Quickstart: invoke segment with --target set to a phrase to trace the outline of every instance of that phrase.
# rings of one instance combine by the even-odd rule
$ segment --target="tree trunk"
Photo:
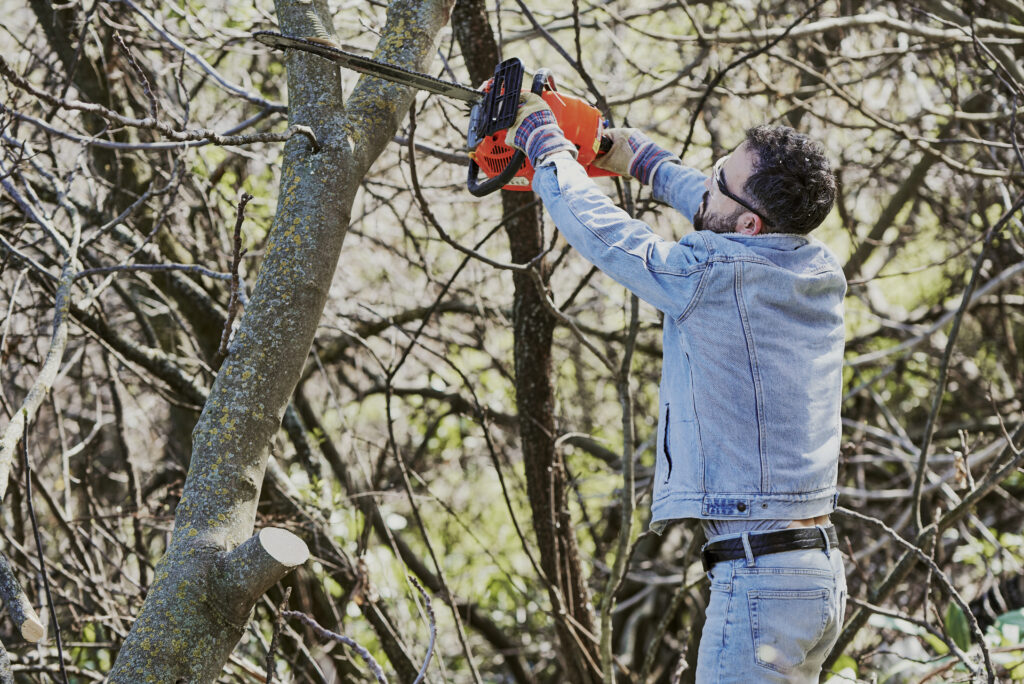
[[[265,530],[251,538],[271,437],[275,435],[312,343],[342,247],[358,182],[395,132],[413,97],[411,90],[370,78],[362,78],[344,108],[338,67],[314,56],[290,52],[285,58],[288,69],[289,121],[313,128],[321,149],[315,153],[306,138],[294,137],[285,146],[278,208],[262,265],[249,304],[194,431],[192,458],[169,549],[157,567],[153,586],[111,672],[111,682],[214,682],[242,633],[256,599],[307,555],[304,543],[282,531]],[[376,53],[377,57],[419,71],[432,55],[436,35],[448,16],[449,1],[393,1]],[[277,10],[282,32],[293,35],[316,35],[332,25],[324,2],[278,1]]]
[[[595,623],[588,590],[580,561],[575,533],[568,507],[566,474],[561,455],[555,448],[554,401],[551,354],[552,338],[555,321],[546,308],[534,281],[528,273],[515,272],[513,313],[515,384],[521,443],[533,524],[556,624],[564,673],[563,680],[581,684],[600,681],[600,661],[595,638]],[[499,58],[497,47],[489,25],[483,0],[458,0],[453,15],[453,26],[474,84],[481,83],[491,76]],[[532,193],[501,191],[504,217],[513,263],[527,263],[543,250],[539,205],[531,206],[537,198]]]

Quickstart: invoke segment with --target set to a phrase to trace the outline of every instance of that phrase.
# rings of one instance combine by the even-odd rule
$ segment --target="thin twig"
[[[390,367],[368,346],[363,345],[384,373],[385,412],[388,431],[388,446],[398,462],[404,490],[409,501],[413,516],[435,568],[437,578],[441,586],[443,598],[452,611],[457,633],[475,682],[481,682],[480,676],[472,656],[455,600],[451,592],[419,511],[412,489],[408,467],[398,448],[394,432],[394,420],[392,412],[393,379],[411,353],[431,316],[429,313],[423,319],[419,328],[398,360]],[[458,275],[470,261],[465,258],[446,283],[434,304],[434,308],[438,307]],[[498,228],[494,228],[481,242],[486,241]]]
[[[191,50],[157,23],[156,19],[131,0],[117,0],[129,7],[137,13],[165,40],[188,57],[207,73],[218,83],[228,91],[240,96],[253,103],[266,108],[272,108],[278,111],[285,111],[284,105],[271,102],[255,94],[251,93],[243,88],[226,80],[217,70],[198,54]]]
[[[231,274],[214,271],[198,265],[190,264],[121,264],[111,266],[86,269],[77,272],[72,276],[75,281],[88,276],[122,272],[155,272],[178,271],[196,273],[213,279],[226,281],[231,280]]]
[[[295,618],[311,629],[321,638],[332,640],[350,647],[364,660],[371,670],[379,684],[387,684],[387,680],[382,669],[369,651],[347,636],[331,631],[318,624],[315,620],[304,613],[298,611],[286,610],[279,613],[285,618]]]
[[[697,534],[694,528],[695,521],[690,520],[690,534],[685,546],[676,556],[684,570],[683,576],[652,634],[648,639],[647,652],[639,672],[639,681],[644,682],[648,681],[648,676],[654,666],[658,653],[659,647],[670,624],[683,602],[688,592],[698,584],[706,580],[706,576],[702,574],[696,582],[687,584],[685,569],[689,562],[691,554],[701,535]]]
[[[516,264],[496,261],[460,244],[448,235],[436,218],[422,192],[418,177],[415,154],[416,147],[415,140],[416,123],[415,104],[410,107],[409,114],[410,119],[407,145],[409,156],[409,165],[411,185],[419,208],[425,219],[437,232],[443,241],[459,251],[495,268],[514,271],[526,271],[531,264]],[[545,256],[548,251],[544,251],[529,263],[534,263]]]
[[[61,672],[63,676],[64,684],[69,684],[68,674],[65,668],[64,656],[60,626],[58,622],[45,563],[40,533],[32,499],[31,467],[28,452],[28,423],[29,419],[27,409],[22,409],[26,425],[26,429],[21,441],[22,449],[23,466],[25,471],[25,499],[30,517],[39,560],[39,567],[56,643]]]
[[[427,592],[414,575],[407,575],[408,580],[418,589],[424,601],[428,619],[430,638],[428,648],[418,675],[412,684],[419,684],[425,678],[432,656],[436,639],[436,620],[430,598]]]
[[[932,574],[943,586],[963,612],[969,624],[973,636],[981,649],[990,684],[995,683],[995,675],[990,652],[976,618],[967,603],[962,597],[942,570],[929,555],[919,547],[906,540],[897,532],[878,519],[843,507],[838,507],[835,513],[868,523],[884,532],[910,553],[914,555],[929,568]],[[974,673],[975,669],[971,663],[965,660],[965,665]]]
[[[895,345],[860,355],[845,361],[845,365],[849,367],[857,367],[876,362],[887,357],[907,351],[921,344],[960,316],[966,300],[966,308],[970,309],[982,298],[996,289],[1001,287],[1024,271],[1024,262],[1018,262],[991,278],[967,299],[962,299],[959,307],[955,310],[948,311],[928,327],[918,334]]]
[[[800,16],[796,21],[792,23],[779,35],[761,47],[753,51],[749,52],[734,60],[723,69],[717,73],[705,90],[697,105],[692,111],[689,129],[679,158],[685,158],[694,133],[697,120],[711,94],[729,71],[749,60],[767,51],[783,40],[787,35],[820,7],[827,0],[819,0]]]
[[[156,118],[159,110],[159,104],[153,92],[150,82],[140,64],[124,42],[119,31],[114,30],[112,36],[136,73],[141,81],[144,92],[149,100],[151,117]]]
[[[925,620],[915,618],[895,610],[888,610],[865,601],[860,600],[855,597],[849,596],[847,600],[851,604],[877,614],[908,622],[918,626],[942,641],[952,652],[974,672],[976,668],[969,661],[969,656],[961,650],[954,640],[944,632]]]
[[[45,217],[33,210],[33,219],[51,235],[65,258],[54,296],[54,317],[49,349],[36,379],[25,398],[20,409],[0,434],[0,501],[6,492],[10,467],[13,461],[17,442],[24,435],[28,423],[34,416],[47,393],[52,389],[67,345],[69,330],[68,312],[71,306],[71,293],[74,269],[77,264],[77,254],[80,241],[80,223],[72,216],[73,235],[70,241],[64,240]],[[32,209],[33,205],[26,199],[22,197],[7,179],[0,183],[25,208]],[[7,241],[0,236],[0,243],[7,245]]]
[[[278,607],[277,613],[274,617],[274,622],[272,636],[268,648],[266,660],[266,680],[267,684],[272,684],[276,676],[275,657],[280,634],[283,624],[283,613],[290,597],[292,587],[286,587],[283,598]]]
[[[584,67],[582,63],[574,60],[549,31],[540,24],[523,0],[516,0],[523,14],[533,26],[545,39],[583,79],[588,89],[595,98],[597,107],[605,117],[610,117],[611,113],[609,105],[603,94]]]
[[[0,102],[0,112],[5,112],[20,120],[33,125],[48,133],[76,142],[103,149],[156,151],[203,146],[213,144],[224,146],[238,146],[262,142],[286,142],[298,133],[307,137],[314,152],[318,152],[321,148],[315,134],[309,126],[295,124],[290,126],[282,133],[259,133],[247,135],[223,135],[207,129],[195,129],[188,131],[175,131],[168,136],[175,140],[168,142],[114,142],[94,137],[75,134],[55,127],[29,115],[12,110]],[[151,128],[160,130],[156,123],[146,119],[136,121],[152,124],[137,126],[141,128]]]
[[[944,397],[952,353],[957,340],[961,324],[971,300],[992,242],[1012,217],[1024,207],[1024,194],[1022,194],[1013,205],[990,229],[973,266],[970,280],[961,298],[961,303],[948,336],[947,342],[939,369],[939,373],[932,399],[932,404],[924,431],[914,485],[913,503],[914,509],[914,519],[918,530],[923,529],[922,508],[922,488],[930,449],[939,413]]]
[[[635,486],[635,470],[633,440],[632,394],[630,388],[630,369],[639,327],[639,299],[633,294],[630,298],[630,321],[623,359],[617,374],[616,382],[622,413],[623,454],[622,458],[624,479],[620,502],[621,510],[621,520],[613,565],[607,579],[600,607],[602,671],[606,684],[614,684],[615,680],[612,639],[613,635],[612,613],[615,603],[615,597],[622,584],[630,554],[630,544],[633,533],[633,519],[636,505]]]
[[[244,209],[253,196],[243,191],[238,205],[234,233],[233,254],[230,278],[231,282],[230,294],[226,318],[217,354],[221,359],[228,355],[228,344],[233,323],[237,313],[239,298],[239,287],[240,283],[239,270],[240,262],[247,250],[242,248],[241,229],[244,219]]]
[[[385,412],[388,435],[388,448],[398,464],[404,492],[409,502],[413,518],[425,544],[440,583],[444,599],[451,609],[457,635],[475,684],[483,684],[475,662],[454,597],[449,586],[422,517],[413,492],[408,465],[398,446],[394,428],[392,381],[394,377],[394,370],[386,368],[380,359],[374,355],[378,363],[387,374],[385,385]]]
[[[1024,453],[1013,444],[1024,435],[1024,423],[1020,423],[1014,432],[1002,452],[982,480],[935,524],[927,527],[918,534],[915,543],[916,548],[926,547],[933,543],[936,535],[949,528],[966,515],[989,493],[1014,472],[1024,459]],[[917,556],[910,551],[905,551],[878,586],[871,590],[869,598],[876,603],[884,601],[898,588],[899,584],[909,573],[913,566],[912,560]],[[826,667],[832,664],[834,658],[841,654],[867,621],[867,611],[859,610],[847,621],[832,653],[826,661]],[[1001,462],[1008,452],[1010,457]]]
[[[579,328],[573,319],[558,308],[547,293],[547,288],[539,271],[534,268],[529,271],[540,294],[541,301],[550,314],[569,328],[585,347],[598,358],[605,367],[614,373],[616,369],[613,360],[606,356]]]

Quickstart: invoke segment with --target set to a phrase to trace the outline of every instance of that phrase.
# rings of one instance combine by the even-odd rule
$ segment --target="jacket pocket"
[[[663,439],[663,449],[667,465],[666,474],[664,480],[666,483],[670,480],[673,464],[670,449],[670,436],[671,430],[670,405],[666,403]]]

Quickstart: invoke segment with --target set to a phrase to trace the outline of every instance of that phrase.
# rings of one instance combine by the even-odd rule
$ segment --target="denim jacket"
[[[792,234],[741,235],[695,231],[675,242],[664,239],[614,205],[567,153],[551,155],[537,170],[532,184],[562,234],[575,249],[609,276],[664,313],[662,371],[651,529],[660,532],[667,521],[682,518],[730,520],[801,519],[830,513],[836,505],[844,328],[843,302],[847,284],[837,259],[822,243],[810,237]],[[706,177],[695,170],[667,162],[659,167],[653,181],[654,197],[670,204],[691,221],[704,195]]]

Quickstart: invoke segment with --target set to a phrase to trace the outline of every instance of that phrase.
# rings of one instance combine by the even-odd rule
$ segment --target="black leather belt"
[[[803,527],[760,533],[752,533],[748,536],[751,552],[754,557],[788,551],[826,548],[821,527]],[[745,558],[746,554],[742,538],[735,538],[707,544],[702,550],[702,561],[705,572],[719,562]],[[835,527],[831,525],[823,529],[832,548],[839,545]]]

